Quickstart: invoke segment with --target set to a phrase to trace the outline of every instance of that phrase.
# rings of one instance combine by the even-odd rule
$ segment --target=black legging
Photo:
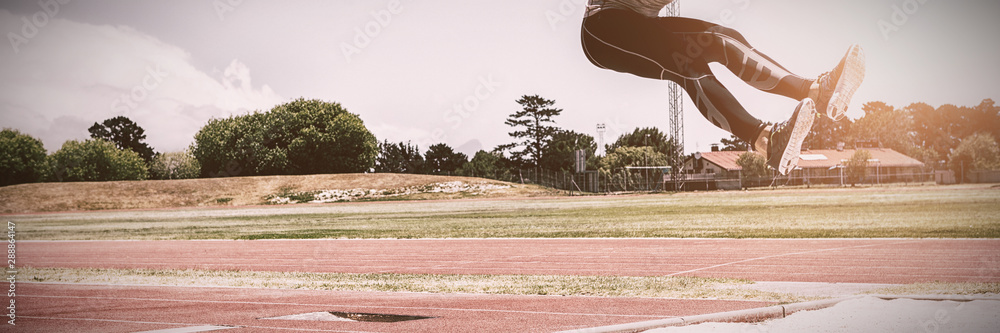
[[[628,10],[616,9],[605,9],[584,20],[582,38],[584,51],[591,62],[599,67],[653,79],[673,81],[681,85],[709,121],[752,145],[767,125],[747,112],[730,92],[712,73],[708,64],[714,61],[723,64],[741,79],[757,89],[799,100],[807,98],[812,81],[793,74],[768,57],[752,48],[742,35],[735,30],[699,20],[680,17],[647,17]]]

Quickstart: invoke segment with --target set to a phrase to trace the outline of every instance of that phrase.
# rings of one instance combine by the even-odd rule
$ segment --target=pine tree
[[[539,166],[546,146],[558,129],[558,128],[549,124],[555,124],[553,117],[558,115],[564,110],[553,107],[555,101],[545,99],[537,95],[524,96],[516,102],[523,106],[522,110],[510,115],[505,123],[517,130],[508,134],[519,141],[498,147],[498,150],[511,151],[512,159],[521,163],[534,167]],[[513,150],[516,148],[523,148],[520,150]]]

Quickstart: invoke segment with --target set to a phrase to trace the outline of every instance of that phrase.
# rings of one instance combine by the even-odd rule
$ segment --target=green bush
[[[431,174],[451,174],[455,172],[461,167],[468,162],[468,156],[462,153],[455,152],[451,147],[442,143],[440,144],[432,145],[425,154],[425,161],[426,167]]]
[[[484,150],[479,150],[469,162],[464,164],[458,169],[456,173],[462,176],[498,179],[510,179],[512,167],[513,162],[503,157],[501,154],[488,152]]]
[[[0,186],[5,186],[24,183],[30,183],[40,181],[46,172],[46,151],[41,141],[31,136],[12,129],[3,129],[0,133]]]
[[[849,183],[853,186],[864,181],[868,177],[869,169],[869,161],[873,158],[870,152],[859,148],[846,163],[846,170],[845,170]]]
[[[177,179],[190,179],[199,177],[201,170],[200,163],[187,151],[183,152],[175,152],[160,154],[155,157],[152,162],[150,168],[150,172],[153,178],[162,180]]]
[[[985,170],[996,170],[1000,169],[1000,148],[992,135],[984,133],[978,133],[963,139],[956,149],[951,153],[949,165],[959,178],[970,171]]]
[[[669,164],[667,155],[661,152],[656,151],[655,147],[649,146],[640,147],[624,146],[616,148],[605,156],[599,163],[600,167],[603,171],[612,173],[618,170],[626,167],[647,166],[665,166]]]
[[[427,164],[424,158],[419,151],[419,147],[408,142],[392,143],[385,141],[379,144],[379,154],[376,160],[375,172],[380,173],[397,173],[422,174],[427,171]]]
[[[767,161],[763,155],[748,151],[740,155],[735,163],[742,168],[741,175],[744,181],[768,177],[770,176],[770,172],[768,168]]]
[[[148,170],[145,162],[139,154],[130,150],[120,150],[113,143],[100,139],[92,139],[82,142],[73,140],[65,142],[61,149],[49,157],[50,173],[48,179],[54,181],[108,181],[131,180],[144,180],[148,178]]]
[[[200,162],[203,176],[213,177],[367,172],[373,167],[378,150],[377,141],[358,116],[348,112],[337,103],[300,99],[277,107],[266,113],[257,112],[252,114],[211,120],[196,134],[191,153]]]

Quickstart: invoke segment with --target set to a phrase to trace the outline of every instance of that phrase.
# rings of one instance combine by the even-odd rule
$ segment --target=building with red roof
[[[855,153],[857,149],[844,149],[842,150],[808,150],[802,151],[798,168],[794,170],[788,179],[806,184],[829,183],[842,183],[843,168],[846,163]],[[866,183],[908,182],[925,181],[926,176],[924,163],[891,149],[881,148],[865,148],[871,155],[869,162],[869,178]],[[700,180],[739,179],[742,168],[735,162],[746,151],[714,151],[697,153],[685,160],[685,170],[690,180]]]

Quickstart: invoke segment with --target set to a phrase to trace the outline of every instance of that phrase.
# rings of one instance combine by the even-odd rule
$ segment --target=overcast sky
[[[412,141],[423,148],[442,141],[468,154],[511,141],[503,119],[520,108],[515,101],[522,95],[540,94],[565,110],[556,120],[561,127],[597,136],[595,125],[607,123],[606,142],[641,125],[668,128],[667,83],[599,69],[591,65],[582,54],[579,35],[584,0],[519,0],[515,1],[453,0],[342,0],[320,1],[213,0],[152,1],[42,0],[55,5],[42,6],[38,0],[8,1],[0,2],[0,30],[6,37],[0,48],[0,127],[12,127],[42,139],[51,154],[67,140],[88,138],[87,128],[95,122],[124,114],[146,129],[149,143],[160,152],[183,150],[193,142],[193,135],[211,118],[264,110],[299,97],[338,102],[361,117],[379,140]],[[834,67],[852,43],[862,43],[868,54],[868,80],[856,96],[849,116],[858,117],[865,102],[880,100],[901,108],[911,103],[974,105],[987,98],[1000,99],[1000,0],[853,0],[831,1],[756,0],[681,0],[683,15],[723,23],[739,30],[759,49],[801,75],[813,77]],[[716,73],[753,114],[766,121],[780,121],[789,116],[797,102],[755,91],[719,66]],[[729,135],[706,122],[686,97],[686,152],[701,150]]]

